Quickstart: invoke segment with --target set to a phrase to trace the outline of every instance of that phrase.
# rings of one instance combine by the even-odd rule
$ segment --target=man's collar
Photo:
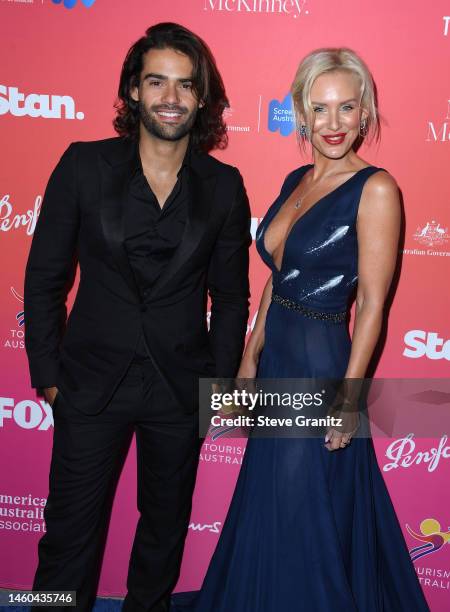
[[[127,138],[119,137],[106,140],[101,143],[100,153],[110,165],[117,166],[130,163],[132,168],[137,169],[136,164],[140,164],[140,159],[138,149],[138,141]],[[183,163],[185,162],[190,169],[201,178],[205,178],[217,172],[217,162],[206,153],[202,153],[196,150],[190,140]]]
[[[143,169],[139,151],[139,141],[135,141],[134,148],[132,163],[132,171],[133,177],[137,173],[143,173]],[[190,168],[192,163],[192,144],[190,139],[180,168],[177,174],[178,177],[186,168]]]

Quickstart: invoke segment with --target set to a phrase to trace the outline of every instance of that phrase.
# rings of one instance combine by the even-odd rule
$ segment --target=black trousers
[[[197,414],[185,415],[177,405],[149,359],[133,362],[107,407],[98,415],[84,415],[69,406],[60,393],[54,401],[54,434],[49,496],[44,513],[47,531],[39,542],[39,562],[33,588],[37,590],[77,590],[77,611],[91,611],[95,599],[101,562],[114,492],[127,450],[134,431],[137,445],[138,485],[137,503],[140,514],[130,560],[127,584],[128,592],[124,604],[125,611],[162,612],[169,609],[169,597],[178,577],[191,508],[191,500],[194,487],[200,447]]]

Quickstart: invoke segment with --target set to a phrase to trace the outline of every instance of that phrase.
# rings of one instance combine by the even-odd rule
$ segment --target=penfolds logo
[[[17,213],[14,211],[13,204],[10,200],[10,194],[5,194],[0,200],[0,231],[6,232],[25,228],[26,234],[31,236],[34,232],[40,211],[42,202],[42,196],[38,195],[35,199],[33,208],[23,213]]]
[[[306,0],[204,0],[204,10],[208,11],[246,13],[273,14],[282,14],[291,16],[297,18],[303,13],[308,14],[308,10],[305,10]]]
[[[440,439],[438,445],[422,451],[416,449],[416,444],[414,440],[414,434],[410,433],[406,437],[399,439],[393,441],[386,450],[385,455],[390,461],[383,466],[383,471],[386,472],[399,468],[408,468],[422,464],[427,466],[428,473],[436,470],[441,460],[450,459],[450,445],[447,444],[448,436],[444,434]]]

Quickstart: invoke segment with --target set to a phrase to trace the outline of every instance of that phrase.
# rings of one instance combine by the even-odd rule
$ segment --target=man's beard
[[[197,108],[190,113],[182,107],[177,106],[161,105],[156,107],[152,107],[152,112],[162,111],[173,112],[180,112],[186,117],[185,121],[177,125],[163,124],[159,123],[157,119],[149,112],[142,101],[139,101],[139,111],[140,119],[146,130],[152,135],[163,140],[172,141],[178,141],[190,133],[195,122],[197,113]]]

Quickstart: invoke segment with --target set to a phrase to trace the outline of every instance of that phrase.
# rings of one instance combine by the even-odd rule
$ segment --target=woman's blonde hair
[[[346,71],[357,76],[360,82],[360,105],[367,113],[365,129],[359,141],[366,138],[370,141],[380,139],[380,120],[377,105],[377,98],[376,89],[372,75],[363,60],[353,51],[347,48],[321,48],[309,53],[301,62],[297,70],[291,89],[296,117],[296,122],[300,121],[300,114],[304,119],[307,131],[311,132],[314,121],[314,113],[311,105],[310,94],[313,83],[321,74],[339,71]],[[300,140],[305,141],[304,137]]]

